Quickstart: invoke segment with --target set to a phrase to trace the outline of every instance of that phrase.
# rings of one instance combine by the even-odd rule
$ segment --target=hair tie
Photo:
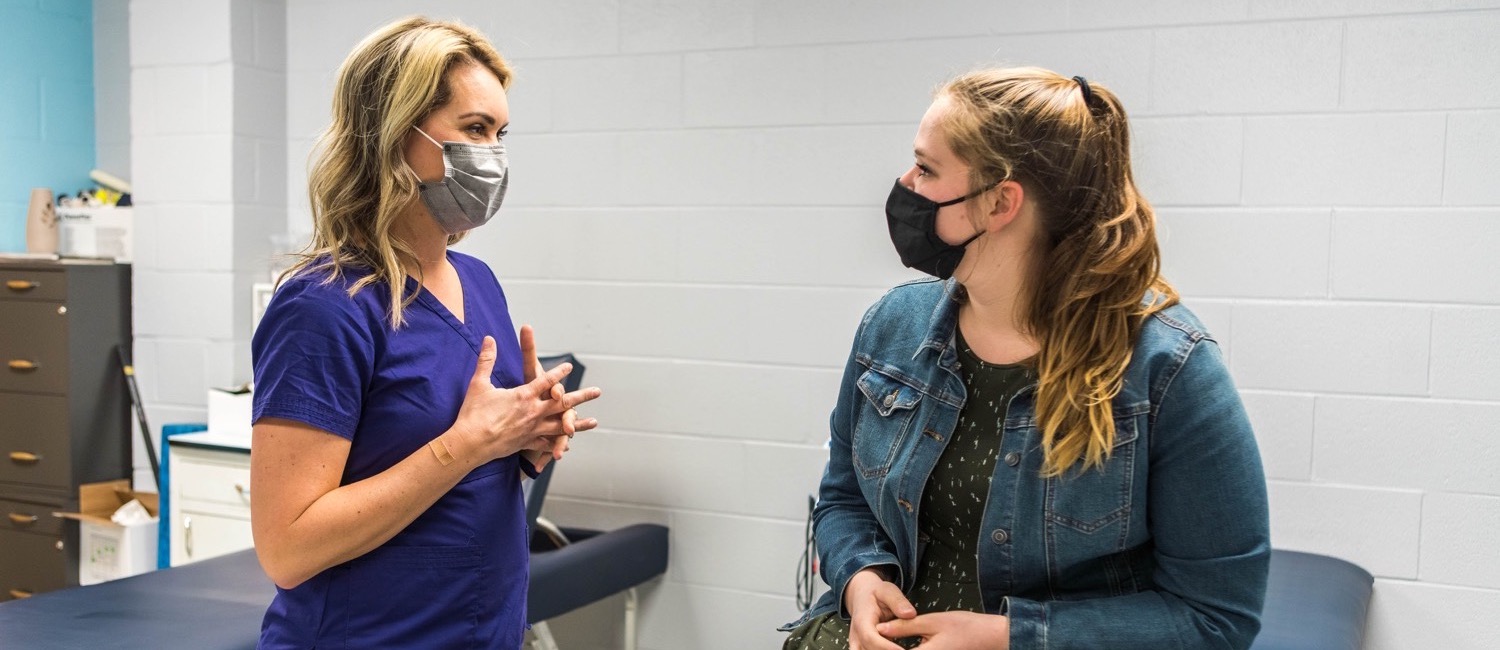
[[[1071,78],[1076,82],[1077,82],[1081,90],[1086,107],[1087,106],[1091,105],[1093,100],[1093,93],[1087,80],[1081,76],[1075,76]]]

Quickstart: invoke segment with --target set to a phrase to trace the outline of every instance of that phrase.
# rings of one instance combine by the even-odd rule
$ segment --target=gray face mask
[[[455,142],[439,143],[419,128],[412,127],[443,151],[444,177],[441,181],[419,183],[420,196],[435,220],[448,234],[457,234],[483,225],[491,219],[501,206],[508,184],[508,160],[504,145],[478,145]]]

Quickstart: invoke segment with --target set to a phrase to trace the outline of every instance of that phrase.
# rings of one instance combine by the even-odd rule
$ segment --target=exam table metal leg
[[[546,622],[539,622],[532,625],[533,640],[532,645],[533,650],[559,650],[554,638]]]
[[[624,634],[624,650],[637,650],[637,637],[636,630],[638,603],[637,591],[634,587],[626,591]]]

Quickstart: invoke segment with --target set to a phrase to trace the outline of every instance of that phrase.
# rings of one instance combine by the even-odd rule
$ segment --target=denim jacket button
[[[1013,467],[1017,466],[1020,462],[1022,456],[1017,452],[1011,452],[1005,455],[1004,461],[1007,465]]]
[[[888,408],[894,405],[897,398],[897,393],[893,392],[884,398],[884,405]]]
[[[1009,539],[1009,534],[1003,529],[996,529],[992,534],[992,540],[997,544],[1005,544]]]

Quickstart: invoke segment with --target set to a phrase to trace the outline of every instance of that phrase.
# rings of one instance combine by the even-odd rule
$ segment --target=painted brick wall
[[[886,240],[880,209],[891,181],[908,163],[910,140],[934,84],[976,65],[1036,63],[1115,88],[1134,116],[1138,180],[1161,214],[1167,273],[1223,343],[1260,437],[1270,481],[1275,544],[1349,558],[1378,575],[1367,648],[1500,647],[1500,625],[1482,613],[1500,610],[1500,564],[1492,550],[1500,529],[1500,187],[1500,3],[1489,0],[1307,0],[873,3],[819,0],[577,0],[548,2],[308,0],[287,4],[287,162],[289,230],[306,233],[305,166],[311,140],[327,121],[333,73],[345,54],[369,29],[417,9],[484,29],[519,69],[512,95],[512,190],[500,218],[462,245],[490,262],[505,284],[518,321],[536,324],[544,348],[577,352],[607,396],[593,410],[605,429],[582,437],[558,472],[546,513],[560,523],[610,527],[641,520],[671,524],[674,556],[666,580],[643,591],[642,648],[775,648],[775,625],[795,615],[791,594],[807,493],[817,484],[840,365],[863,307],[906,276]],[[571,617],[558,635],[572,647],[614,648],[618,599]]]
[[[131,172],[134,187],[136,242],[134,280],[135,359],[149,421],[157,435],[163,423],[204,422],[208,386],[229,386],[250,380],[250,285],[269,277],[271,235],[284,232],[287,198],[284,167],[286,158],[285,4],[283,0],[131,0],[129,7]],[[137,440],[135,459],[137,485],[150,485],[149,465]]]
[[[0,3],[0,252],[24,251],[26,213],[32,187],[47,187],[57,194],[91,187],[88,174],[95,164],[93,37],[93,8],[90,0],[8,0]]]

